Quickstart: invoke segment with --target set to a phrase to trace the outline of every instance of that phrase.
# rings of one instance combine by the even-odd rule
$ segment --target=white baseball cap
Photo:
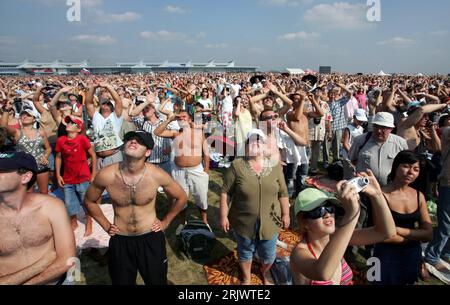
[[[390,128],[395,128],[394,122],[394,118],[392,114],[387,112],[378,112],[375,116],[373,121],[373,125],[377,125]]]

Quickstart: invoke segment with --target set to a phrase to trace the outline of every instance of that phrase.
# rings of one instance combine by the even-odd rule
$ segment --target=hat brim
[[[341,204],[339,200],[337,198],[333,197],[327,197],[329,198],[323,197],[324,198],[319,198],[313,201],[305,208],[297,212],[309,212],[321,206],[326,202],[332,203],[333,204],[337,206],[341,206]]]
[[[368,121],[367,117],[361,117],[355,116],[356,119],[361,122],[367,122]]]
[[[389,128],[395,128],[395,125],[384,122],[380,122],[374,121],[371,123],[374,125],[376,125]]]

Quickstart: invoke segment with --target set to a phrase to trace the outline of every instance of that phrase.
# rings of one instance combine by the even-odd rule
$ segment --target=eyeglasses
[[[335,208],[333,205],[329,204],[326,205],[322,206],[321,206],[313,210],[308,212],[304,212],[305,217],[309,219],[318,219],[324,217],[327,213],[331,214],[335,214]]]
[[[277,114],[275,114],[270,116],[264,117],[263,118],[262,116],[261,121],[266,121],[274,119],[278,119],[279,117],[279,115]]]

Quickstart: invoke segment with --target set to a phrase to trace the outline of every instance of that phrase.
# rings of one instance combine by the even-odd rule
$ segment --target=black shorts
[[[111,238],[109,244],[108,258],[109,272],[113,285],[136,285],[137,270],[142,277],[146,285],[167,285],[167,272],[168,268],[166,250],[165,234],[162,232],[153,232],[138,236],[126,236],[116,235]]]

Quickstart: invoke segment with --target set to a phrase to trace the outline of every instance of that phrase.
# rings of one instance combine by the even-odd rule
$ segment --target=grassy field
[[[219,198],[222,181],[222,169],[211,170],[209,189],[209,202],[208,217],[210,225],[216,235],[217,243],[208,260],[200,263],[187,259],[182,255],[178,249],[175,231],[179,223],[177,218],[166,231],[166,236],[167,242],[166,246],[169,264],[168,277],[169,283],[175,285],[207,285],[206,275],[202,266],[206,263],[213,262],[235,249],[236,245],[234,239],[231,235],[223,233],[219,226]],[[85,250],[81,255],[82,281],[80,284],[97,285],[109,285],[111,282],[108,274],[106,249],[98,250]],[[165,195],[159,194],[157,200],[157,212],[159,217],[163,217],[169,208]],[[199,214],[192,201],[192,196],[189,202],[188,213],[189,217],[199,219]],[[354,263],[362,271],[366,269],[365,259],[358,254],[355,258]],[[433,277],[428,283],[420,282],[421,285],[439,285],[443,283]],[[142,279],[138,276],[137,284],[143,284]],[[292,225],[295,226],[295,221],[291,218]]]

